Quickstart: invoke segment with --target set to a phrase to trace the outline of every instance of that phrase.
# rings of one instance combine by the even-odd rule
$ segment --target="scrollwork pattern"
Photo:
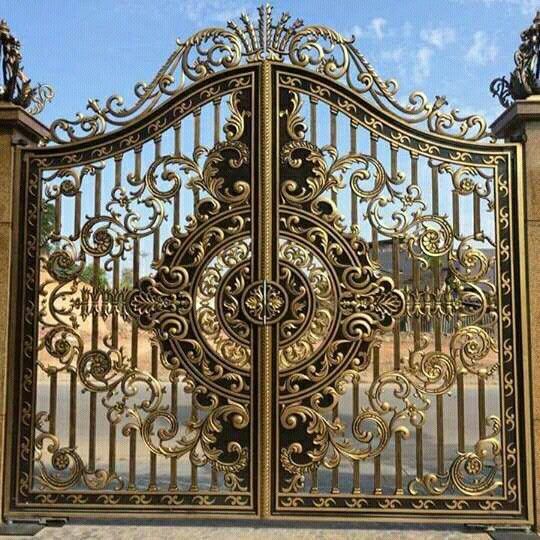
[[[501,428],[500,421],[497,417],[492,416],[487,419],[487,423],[491,429],[491,434],[477,441],[472,452],[459,452],[457,456],[452,463],[448,472],[443,475],[428,473],[420,480],[414,480],[409,486],[409,492],[414,495],[418,494],[421,490],[433,495],[442,495],[450,489],[454,489],[460,494],[473,497],[492,493],[502,486],[502,481],[497,479],[497,473],[501,466],[501,447],[498,437]]]
[[[85,466],[80,456],[73,448],[61,447],[57,436],[45,432],[38,435],[35,442],[35,460],[39,467],[39,478],[42,485],[47,488],[57,491],[67,490],[72,487],[76,487],[81,483],[91,490],[101,490],[111,485],[118,490],[123,488],[123,482],[118,476],[102,469],[91,471]],[[50,467],[45,463],[45,454],[50,454]]]
[[[290,14],[284,13],[274,21],[271,5],[259,7],[259,22],[255,27],[247,15],[241,15],[239,22],[231,20],[225,28],[209,28],[198,32],[185,41],[177,41],[177,46],[150,83],[140,82],[134,86],[135,101],[126,107],[123,96],[115,95],[109,97],[103,105],[96,99],[89,100],[87,107],[89,114],[79,113],[74,121],[63,118],[55,120],[50,127],[50,139],[57,143],[76,141],[104,133],[108,126],[126,126],[140,115],[155,109],[164,99],[179,95],[190,83],[200,81],[219,71],[234,68],[245,62],[252,63],[268,59],[279,62],[287,62],[299,68],[317,71],[334,80],[342,82],[358,94],[368,97],[381,109],[396,113],[409,123],[424,123],[430,132],[475,141],[488,137],[487,122],[479,115],[461,115],[457,109],[445,110],[448,101],[442,96],[431,102],[423,92],[413,91],[405,104],[398,99],[399,85],[395,79],[384,80],[361,52],[353,45],[354,38],[346,38],[336,31],[320,25],[305,25],[298,19],[291,21]]]
[[[495,512],[518,509],[521,486],[514,474],[521,455],[514,366],[521,350],[512,335],[517,310],[509,299],[514,292],[511,196],[515,195],[508,158],[485,146],[461,145],[434,137],[421,139],[375,114],[371,116],[342,88],[333,97],[324,78],[284,68],[276,74],[279,156],[275,161],[276,238],[271,259],[273,278],[259,283],[261,251],[254,233],[269,224],[260,220],[257,152],[250,146],[260,133],[248,81],[258,81],[255,70],[197,86],[202,101],[179,98],[122,135],[112,134],[106,145],[64,154],[58,149],[40,149],[42,157],[29,156],[29,183],[41,183],[42,200],[56,214],[46,241],[29,236],[29,257],[37,257],[24,277],[28,291],[40,268],[39,288],[26,296],[25,324],[30,322],[35,299],[39,298],[39,321],[35,345],[26,333],[22,345],[27,363],[21,368],[20,477],[18,496],[35,504],[86,504],[203,509],[253,508],[254,447],[259,383],[262,326],[277,325],[271,329],[275,417],[276,503],[280,511],[393,512]],[[140,86],[141,108],[132,110],[117,101],[97,106],[94,120],[64,128],[76,138],[78,128],[105,130],[110,119],[123,126],[144,110],[157,108],[162,96],[246,61],[288,60],[292,50],[295,65],[317,70],[328,78],[346,80],[355,64],[350,43],[334,32],[300,25],[293,31],[286,18],[270,22],[269,36],[281,36],[258,50],[255,26],[240,38],[234,28],[199,33],[176,68],[191,72],[183,81],[163,78],[161,86]],[[480,439],[472,449],[462,440],[456,455],[446,450],[436,473],[421,455],[422,474],[409,484],[375,486],[373,494],[357,484],[351,493],[333,483],[334,476],[367,475],[387,458],[406,448],[425,436],[419,452],[430,453],[434,406],[449,405],[457,392],[457,403],[473,390],[491,406],[494,387],[501,380],[501,417],[479,418]],[[114,458],[107,471],[84,461],[77,432],[64,444],[64,425],[53,408],[35,411],[29,392],[46,382],[53,402],[59,390],[82,391],[105,417],[114,443],[121,437],[171,472],[170,485],[140,484],[114,475]],[[351,120],[351,152],[343,153],[344,144],[321,146],[302,116],[306,95]],[[186,112],[196,118],[214,105],[214,145],[183,153],[179,136]],[[435,133],[457,126],[458,116],[444,116],[441,103],[420,112],[418,95],[407,110],[415,118],[423,116]],[[154,243],[152,270],[144,277],[126,275],[127,286],[118,284],[122,270],[142,254],[140,240],[152,236]],[[394,84],[369,74],[349,82],[368,97],[373,90],[384,103],[394,93]],[[431,168],[432,185],[447,186],[455,199],[438,206],[424,194],[426,178],[413,168],[420,162]],[[194,480],[187,489],[172,479],[177,459],[189,463],[193,480],[199,472],[211,491],[198,493]],[[490,212],[496,217],[495,236],[474,216],[459,228],[459,203]],[[98,194],[113,185],[110,199],[90,216],[82,191],[94,181]],[[371,154],[358,151],[353,131],[359,127],[371,132]],[[118,345],[118,325],[125,323],[137,336],[130,347]],[[352,226],[339,212],[348,199],[359,206]],[[64,223],[65,202],[76,207],[84,223]],[[413,164],[410,177],[396,170],[407,151]],[[124,154],[134,151],[136,172],[126,176]],[[193,190],[193,212],[185,221],[185,189]],[[148,357],[137,354],[138,339],[150,340]],[[26,212],[30,222],[47,208],[30,205]],[[228,95],[229,117],[220,122],[223,95]],[[84,337],[90,325],[99,327],[97,342]],[[462,136],[474,138],[475,120],[469,120]],[[115,159],[114,177],[99,159]],[[141,151],[154,139],[154,156]],[[174,223],[165,222],[169,209],[174,207]],[[386,145],[393,161],[384,166]],[[174,152],[169,149],[174,128]]]

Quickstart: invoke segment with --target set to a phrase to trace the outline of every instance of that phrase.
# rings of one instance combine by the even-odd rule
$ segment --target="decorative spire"
[[[2,69],[3,83],[0,87],[0,101],[9,102],[27,109],[30,114],[36,114],[42,111],[46,103],[52,100],[54,93],[50,86],[38,84],[35,88],[30,86],[31,81],[23,71],[22,60],[22,56],[20,50],[20,43],[12,34],[6,21],[2,19],[0,22],[0,56],[2,64]]]
[[[493,96],[497,96],[501,104],[506,108],[510,107],[515,100],[525,99],[531,95],[540,94],[540,11],[538,11],[531,26],[520,34],[522,42],[518,49],[514,55],[514,59],[516,67],[510,75],[509,81],[504,76],[493,80],[490,87]]]

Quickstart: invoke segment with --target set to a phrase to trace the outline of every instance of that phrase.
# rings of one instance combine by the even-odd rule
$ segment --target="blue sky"
[[[540,0],[385,0],[307,1],[275,0],[275,12],[287,11],[309,23],[322,23],[346,34],[355,34],[357,45],[384,78],[395,77],[400,81],[402,101],[412,89],[421,89],[431,96],[445,94],[452,105],[467,113],[482,113],[491,121],[502,111],[495,98],[490,97],[489,84],[494,77],[508,73],[513,68],[513,53],[519,43],[519,33],[531,23]],[[84,109],[89,98],[104,98],[119,92],[130,102],[134,83],[140,80],[150,80],[173,49],[177,37],[186,38],[202,27],[220,25],[244,10],[256,17],[257,2],[225,0],[46,0],[39,2],[24,0],[0,0],[0,15],[8,20],[12,30],[22,43],[25,70],[33,81],[52,84],[57,96],[40,117],[46,124],[58,117],[70,117]]]

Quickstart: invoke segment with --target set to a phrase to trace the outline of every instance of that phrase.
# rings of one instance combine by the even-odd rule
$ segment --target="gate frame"
[[[529,321],[522,329],[522,338],[524,367],[527,372],[533,370],[530,377],[526,376],[524,388],[525,401],[522,405],[524,427],[533,425],[534,438],[528,429],[524,429],[529,518],[510,523],[530,525],[533,506],[540,493],[540,474],[536,473],[536,498],[532,499],[532,473],[540,458],[540,380],[536,380],[530,359],[540,359],[540,323],[533,326],[531,322],[540,319],[540,302],[535,301],[540,292],[536,283],[540,278],[540,254],[536,254],[534,244],[540,242],[540,190],[536,191],[535,182],[540,180],[540,158],[535,162],[526,155],[530,147],[530,156],[535,158],[534,147],[540,145],[540,102],[532,98],[514,103],[513,107],[501,115],[492,126],[495,134],[504,137],[515,148],[518,157],[517,168],[518,209],[515,223],[518,228],[518,250],[525,258],[525,264],[520,264],[521,321]],[[0,158],[10,166],[0,167],[0,188],[8,193],[13,210],[0,208],[0,253],[4,255],[0,275],[9,280],[10,286],[0,287],[11,291],[10,298],[0,302],[5,312],[0,328],[0,335],[7,333],[6,348],[0,354],[0,381],[11,395],[7,401],[11,404],[15,389],[11,379],[15,358],[13,353],[18,337],[14,329],[15,313],[23,313],[25,307],[16,302],[19,288],[15,283],[23,278],[17,271],[24,256],[19,248],[21,228],[25,218],[17,207],[20,195],[26,187],[18,184],[21,177],[22,155],[40,140],[49,134],[48,129],[35,120],[19,105],[6,104],[0,108]],[[364,515],[352,518],[325,516],[316,517],[322,520],[357,522],[382,521],[432,522],[433,518],[390,516],[385,517]],[[4,398],[0,415],[0,443],[4,432],[2,446],[10,445],[8,436],[16,420],[5,407],[6,389],[0,388],[0,393]],[[263,188],[272,187],[272,146],[266,145],[262,155]],[[262,61],[263,82],[261,94],[261,111],[273,102],[267,98],[272,86],[265,85],[265,78],[270,76],[270,62]],[[260,518],[272,520],[288,520],[311,519],[304,516],[269,515],[269,502],[262,497]],[[27,514],[10,511],[9,497],[4,497],[2,506],[3,516],[10,519],[31,517]],[[269,109],[261,118],[263,137],[272,134],[272,120]],[[271,461],[265,450],[270,446],[263,441],[263,467]],[[262,402],[270,400],[270,391],[263,386]],[[12,475],[4,458],[4,481]],[[223,519],[224,515],[217,512],[199,516]],[[463,523],[463,518],[445,519],[445,523]],[[535,441],[536,463],[530,451],[533,437]],[[246,519],[246,516],[226,514],[226,519]],[[539,508],[535,503],[536,528],[539,520]],[[120,513],[114,517],[134,517],[132,513]],[[10,481],[5,481],[5,494],[9,493]],[[260,433],[270,435],[272,430],[262,428]],[[58,515],[58,512],[40,512],[40,515]],[[259,484],[263,493],[270,493],[262,487],[269,479]],[[146,514],[144,519],[163,518]],[[267,363],[262,366],[265,371],[272,367]],[[13,453],[13,449],[7,448],[7,457]],[[268,347],[268,342],[263,338],[263,348]],[[526,236],[533,230],[534,239]],[[470,522],[486,523],[485,519]],[[263,425],[270,420],[263,417]],[[85,517],[99,518],[84,513]],[[530,407],[534,403],[533,415]],[[530,346],[532,355],[527,354]],[[534,400],[530,399],[531,390]]]

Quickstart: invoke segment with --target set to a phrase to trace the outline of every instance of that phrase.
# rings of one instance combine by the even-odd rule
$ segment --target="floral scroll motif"
[[[491,416],[485,421],[491,429],[490,435],[480,439],[476,442],[473,452],[458,452],[458,456],[453,461],[448,472],[442,475],[430,473],[426,474],[422,479],[412,481],[409,487],[409,492],[413,495],[417,495],[423,491],[431,495],[442,495],[454,488],[458,494],[475,497],[492,493],[502,486],[502,481],[497,479],[498,472],[502,466],[501,445],[498,436],[501,429],[500,421],[497,417]]]
[[[272,6],[260,6],[258,22],[254,24],[246,14],[241,15],[239,21],[230,20],[224,28],[209,28],[198,32],[185,41],[178,40],[176,48],[150,83],[140,82],[135,85],[133,105],[125,105],[123,97],[116,95],[109,97],[103,105],[96,98],[88,101],[89,114],[79,113],[74,121],[63,118],[55,120],[50,127],[51,140],[57,143],[76,141],[104,133],[108,126],[123,126],[129,124],[140,115],[155,109],[164,99],[179,95],[192,83],[205,79],[214,73],[237,67],[244,63],[262,62],[266,59],[290,64],[301,69],[316,71],[345,85],[374,102],[379,108],[399,115],[408,123],[424,123],[430,132],[476,141],[488,136],[486,120],[478,115],[463,116],[455,109],[446,111],[447,100],[439,95],[432,102],[420,91],[412,92],[404,105],[398,98],[399,85],[395,79],[384,80],[353,43],[354,38],[349,39],[332,29],[318,25],[305,25],[300,19],[292,20],[287,12],[274,20]]]
[[[121,479],[116,475],[102,469],[91,471],[85,466],[80,456],[75,449],[67,447],[60,447],[59,438],[51,434],[45,432],[38,435],[35,442],[35,459],[38,466],[40,483],[45,487],[58,491],[66,490],[73,487],[79,487],[82,482],[88,489],[97,490],[112,487],[117,490],[122,489],[124,485]],[[50,467],[46,466],[45,457],[50,454]]]
[[[180,190],[183,180],[190,189],[203,189],[211,198],[200,202],[214,206],[209,211],[216,214],[220,204],[243,205],[250,198],[250,187],[248,182],[238,179],[224,183],[223,170],[237,170],[239,175],[245,174],[249,158],[247,146],[241,139],[243,132],[245,111],[239,111],[239,91],[231,93],[229,104],[231,115],[224,127],[226,140],[218,143],[210,149],[201,146],[194,148],[192,156],[166,154],[155,159],[141,177],[129,174],[126,182],[134,189],[129,191],[123,187],[114,187],[110,201],[106,205],[107,213],[90,218],[84,223],[81,233],[81,245],[83,253],[95,257],[105,257],[108,269],[114,259],[125,259],[128,252],[132,250],[133,240],[151,235],[161,226],[165,218],[165,205]],[[48,199],[53,200],[61,193],[70,195],[78,191],[85,175],[95,174],[96,166],[86,167],[79,173],[69,169],[61,170],[46,179]],[[59,186],[54,182],[57,178],[64,178]],[[144,223],[140,215],[146,215]]]

